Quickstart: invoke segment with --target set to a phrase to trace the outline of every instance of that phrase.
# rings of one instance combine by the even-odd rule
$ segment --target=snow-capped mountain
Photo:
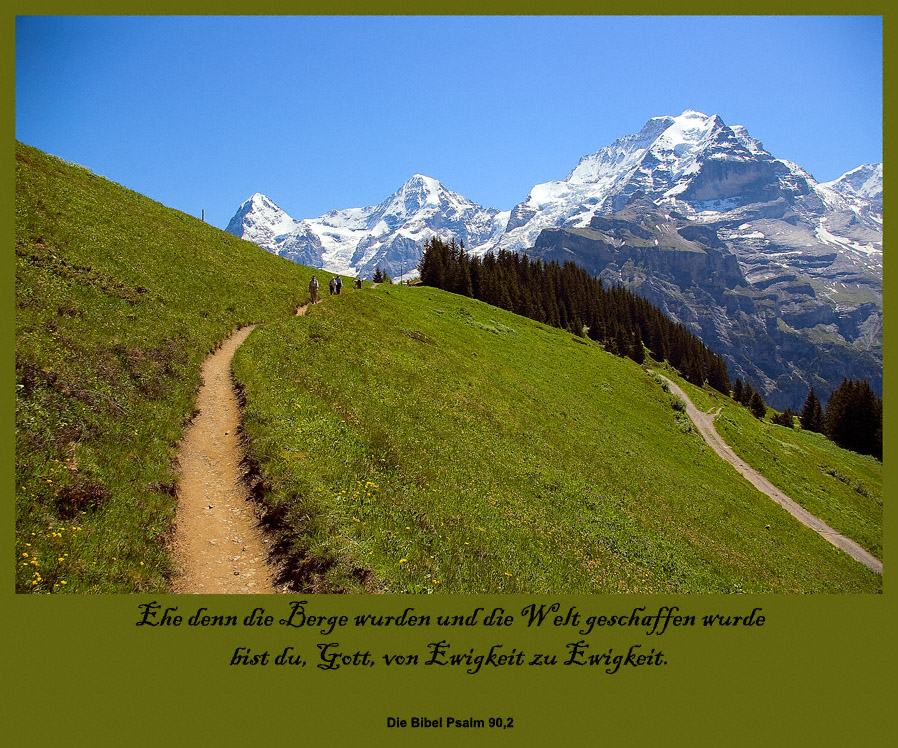
[[[497,239],[498,246],[518,250],[532,246],[542,229],[557,227],[574,228],[588,226],[592,217],[618,211],[634,198],[647,198],[659,208],[676,212],[698,223],[716,222],[724,215],[752,217],[748,206],[780,203],[793,209],[813,222],[831,211],[860,211],[861,205],[845,196],[874,202],[876,167],[862,167],[827,185],[819,185],[810,174],[794,163],[774,157],[741,126],[728,127],[719,116],[688,110],[676,117],[668,116],[651,118],[639,133],[621,138],[590,156],[584,156],[565,179],[534,186],[526,200],[513,208],[505,232]],[[878,167],[880,204],[881,200],[881,163]],[[767,212],[775,213],[779,206],[774,205]]]
[[[499,247],[520,251],[532,247],[543,228],[586,228],[594,216],[617,212],[633,199],[645,197],[659,208],[677,213],[694,222],[716,224],[738,222],[725,239],[739,245],[743,239],[764,237],[765,220],[786,217],[791,226],[798,220],[804,229],[789,245],[782,258],[787,262],[797,247],[815,255],[847,252],[881,279],[882,164],[861,166],[833,182],[819,184],[799,165],[774,157],[740,125],[728,127],[719,116],[688,110],[677,116],[654,117],[636,134],[620,138],[592,155],[584,156],[565,179],[534,185],[526,199],[507,212],[479,206],[431,178],[416,174],[378,206],[335,210],[317,218],[294,220],[268,198],[258,193],[242,205],[230,222],[226,230],[283,256],[332,271],[353,275],[369,275],[378,264],[396,275],[415,266],[423,243],[432,235],[463,241],[469,251],[478,255]],[[760,242],[751,242],[746,251],[752,255]]]
[[[608,281],[623,284],[644,295],[687,326],[727,360],[733,375],[748,378],[775,407],[796,406],[811,385],[825,396],[847,375],[868,379],[877,390],[881,385],[882,305],[882,164],[861,167],[830,183],[820,184],[799,165],[773,156],[742,127],[729,127],[718,117],[688,111],[677,117],[652,118],[637,135],[625,137],[583,159],[564,180],[534,186],[527,200],[514,208],[508,229],[496,244],[548,259],[573,259]],[[737,261],[740,277],[718,256],[721,251]]]
[[[866,377],[877,390],[881,385],[882,305],[882,164],[864,165],[823,185],[797,164],[773,156],[740,125],[727,126],[721,117],[688,110],[677,116],[653,117],[638,131],[582,158],[564,179],[534,185],[525,200],[507,211],[484,208],[451,191],[432,178],[416,175],[378,206],[332,211],[315,219],[294,220],[265,196],[256,194],[240,207],[226,230],[295,261],[335,272],[369,277],[378,265],[395,277],[415,270],[424,242],[433,235],[460,240],[475,255],[501,248],[582,262],[607,279],[643,292],[726,357],[733,375],[747,377],[776,407],[797,406],[799,394],[813,384],[823,396],[838,385],[842,375]],[[609,233],[607,217],[628,225],[626,231]],[[632,249],[649,234],[656,252]],[[687,245],[689,253],[660,256],[664,251]],[[709,252],[707,262],[697,262],[694,252]],[[605,265],[589,257],[597,251]]]
[[[822,183],[821,187],[830,189],[851,200],[857,198],[870,203],[882,210],[883,194],[883,186],[882,163],[876,164],[865,164],[842,175],[839,179],[826,183]]]
[[[484,208],[449,190],[435,179],[417,174],[377,206],[331,211],[315,219],[294,220],[268,198],[258,193],[243,204],[228,224],[228,232],[254,242],[274,253],[301,263],[348,275],[370,276],[378,266],[395,276],[415,272],[423,243],[434,235],[447,240],[452,236],[469,246],[483,244],[502,229],[503,223],[496,220],[498,210]]]

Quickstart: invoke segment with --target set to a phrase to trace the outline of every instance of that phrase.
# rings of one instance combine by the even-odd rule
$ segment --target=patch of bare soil
[[[268,564],[270,543],[261,529],[243,475],[241,464],[243,455],[238,436],[240,417],[238,402],[231,377],[231,359],[253,328],[248,325],[232,334],[219,349],[208,357],[202,368],[202,384],[196,401],[197,415],[185,434],[179,453],[180,473],[174,554],[179,573],[173,581],[173,593],[272,593],[277,591],[273,581],[277,571]]]

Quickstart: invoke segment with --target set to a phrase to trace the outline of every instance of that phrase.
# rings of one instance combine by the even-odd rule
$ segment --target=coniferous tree
[[[630,349],[630,344],[627,338],[626,332],[623,325],[618,325],[615,336],[614,343],[614,352],[620,356],[626,356]]]
[[[869,454],[881,459],[882,455],[882,412],[881,399],[877,398],[866,380],[850,380],[846,378],[829,398],[824,417],[825,433],[833,441],[841,447],[864,454]]]
[[[640,365],[645,361],[645,354],[643,346],[643,343],[638,327],[630,351],[628,355],[634,362]]]
[[[754,391],[751,396],[748,407],[750,412],[758,419],[762,419],[766,413],[766,406],[761,395],[758,391]]]
[[[457,281],[457,288],[456,293],[469,297],[474,297],[470,263],[464,254],[459,264],[459,269]]]
[[[790,408],[786,408],[783,412],[775,415],[770,419],[772,423],[790,428],[794,428],[794,420],[795,414]]]
[[[737,378],[733,386],[732,395],[732,399],[737,402],[741,404],[742,399],[743,387],[743,383],[741,378]]]
[[[730,390],[730,382],[725,362],[721,357],[714,354],[709,350],[705,348],[706,370],[706,375],[708,383],[711,387],[722,393],[728,393]]]
[[[812,387],[806,399],[799,418],[800,424],[802,429],[808,431],[822,433],[824,429],[824,419],[822,406]]]

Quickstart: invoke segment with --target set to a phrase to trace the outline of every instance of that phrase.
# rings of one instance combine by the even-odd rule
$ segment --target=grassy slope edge
[[[201,362],[236,326],[289,315],[303,298],[311,270],[274,256],[206,224],[38,150],[16,144],[16,587],[18,591],[136,592],[167,591],[172,568],[167,546],[175,507],[175,445],[192,413]]]
[[[839,532],[856,541],[878,558],[882,558],[882,523],[883,519],[882,462],[871,456],[858,454],[841,448],[822,435],[760,421],[732,400],[708,388],[698,388],[669,371],[697,405],[706,411],[723,407],[714,424],[718,432],[740,457],[793,499]]]
[[[281,545],[294,560],[290,570],[296,589],[314,591],[381,590],[397,592],[744,592],[879,591],[882,579],[841,553],[750,486],[677,419],[667,394],[640,368],[569,335],[481,303],[428,288],[380,287],[375,290],[351,291],[314,308],[305,318],[286,320],[259,329],[236,354],[234,371],[245,392],[244,426],[260,476],[260,492],[284,533]]]

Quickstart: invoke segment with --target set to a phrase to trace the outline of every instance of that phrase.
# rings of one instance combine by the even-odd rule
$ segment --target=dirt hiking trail
[[[243,477],[243,455],[238,436],[240,417],[239,405],[231,377],[231,364],[234,354],[255,327],[250,325],[236,331],[204,362],[201,372],[202,382],[195,405],[197,413],[179,446],[180,479],[173,551],[177,572],[172,584],[173,593],[231,594],[270,593],[279,592],[274,583],[276,571],[268,562],[270,542],[261,529]],[[296,316],[304,316],[309,304],[297,307]]]
[[[179,450],[180,478],[174,547],[174,556],[178,571],[172,585],[174,593],[275,593],[274,570],[268,565],[269,545],[258,524],[240,466],[243,456],[237,433],[240,420],[239,408],[231,377],[231,361],[234,354],[255,326],[247,326],[233,333],[203,364],[201,385],[196,402],[197,415],[185,433]]]
[[[837,532],[820,519],[813,515],[775,486],[761,474],[744,462],[720,436],[714,427],[714,421],[720,410],[708,413],[698,410],[681,388],[668,378],[658,374],[669,385],[671,392],[681,398],[686,404],[687,414],[696,426],[704,439],[717,454],[735,467],[737,471],[758,489],[778,503],[803,524],[814,530],[829,542],[875,572],[882,574],[883,563],[855,542]]]

